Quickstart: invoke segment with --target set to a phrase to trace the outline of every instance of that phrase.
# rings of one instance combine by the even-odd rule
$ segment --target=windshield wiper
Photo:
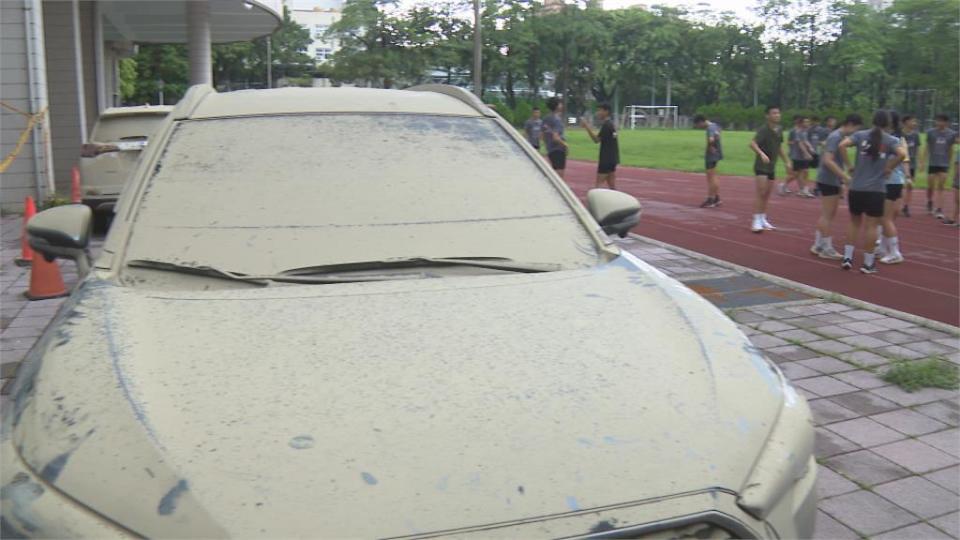
[[[535,273],[556,271],[560,269],[560,265],[553,264],[531,263],[518,262],[508,258],[496,257],[402,257],[358,262],[329,264],[296,268],[283,271],[280,275],[289,276],[304,276],[368,270],[420,267],[425,266],[464,266],[490,269],[510,272],[529,273]]]
[[[221,269],[205,265],[193,265],[171,262],[146,259],[137,259],[126,262],[128,267],[140,268],[224,279],[249,283],[265,286],[271,282],[280,282],[310,284],[331,284],[370,281],[384,281],[383,277],[371,277],[361,276],[345,278],[329,277],[321,278],[305,276],[278,274],[272,275],[250,275]]]

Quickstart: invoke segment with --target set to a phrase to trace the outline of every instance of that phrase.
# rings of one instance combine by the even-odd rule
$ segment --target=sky
[[[756,19],[756,16],[748,9],[756,3],[750,0],[604,0],[604,9],[616,9],[638,4],[652,5],[656,4],[674,7],[685,7],[689,8],[706,7],[715,11],[731,11],[740,19],[751,21]]]

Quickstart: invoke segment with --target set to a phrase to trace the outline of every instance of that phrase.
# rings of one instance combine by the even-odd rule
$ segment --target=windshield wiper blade
[[[556,271],[560,269],[560,265],[552,264],[518,262],[508,258],[495,257],[402,257],[347,263],[340,263],[302,267],[283,271],[280,275],[293,276],[305,276],[310,275],[369,270],[418,267],[427,266],[464,266],[523,273],[536,273]]]
[[[146,259],[137,259],[126,262],[128,267],[141,268],[232,280],[266,286],[272,281],[277,282],[312,284],[331,284],[370,281],[383,281],[383,277],[366,277],[362,276],[347,278],[321,278],[305,276],[277,274],[273,275],[250,275],[221,269],[205,265],[191,265],[179,263]]]

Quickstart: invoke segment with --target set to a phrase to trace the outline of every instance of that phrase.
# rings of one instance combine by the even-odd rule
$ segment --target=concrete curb
[[[800,283],[764,272],[719,259],[634,233],[630,233],[631,237],[656,245],[663,248],[672,250],[693,258],[748,275],[819,298],[845,304],[860,309],[868,310],[909,321],[915,324],[951,334],[955,336],[960,336],[960,328],[942,322],[929,319],[890,308],[874,304],[826,290]]]

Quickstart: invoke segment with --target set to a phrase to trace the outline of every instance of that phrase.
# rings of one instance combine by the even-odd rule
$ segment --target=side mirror
[[[30,246],[49,260],[59,257],[74,260],[77,265],[81,278],[90,271],[90,262],[87,250],[91,233],[92,211],[87,205],[73,204],[51,208],[35,215],[27,224],[27,233]]]
[[[626,193],[607,189],[591,189],[587,195],[587,204],[588,210],[606,234],[618,234],[621,238],[626,236],[630,229],[639,223],[642,207],[636,198]]]

